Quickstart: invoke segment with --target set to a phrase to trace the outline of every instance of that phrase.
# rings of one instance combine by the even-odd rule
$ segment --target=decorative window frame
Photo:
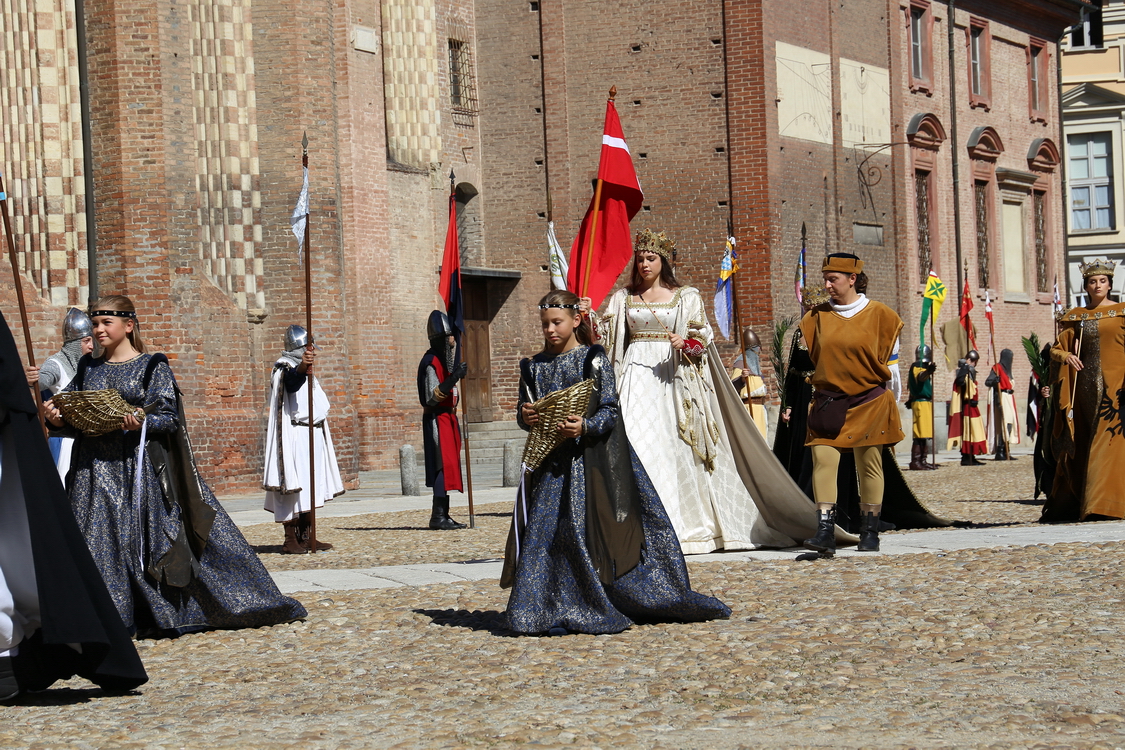
[[[997,225],[998,218],[996,209],[997,197],[996,172],[996,162],[1005,149],[998,133],[991,126],[982,126],[973,130],[966,144],[970,159],[970,174],[974,190],[978,182],[986,184],[986,215],[985,229],[988,241],[988,256],[987,260],[989,281],[988,289],[997,291],[997,239],[999,235]],[[976,216],[974,207],[974,237],[976,233]],[[979,269],[978,280],[979,291],[983,294],[984,288],[979,283]],[[976,245],[973,252],[977,252]]]
[[[974,17],[970,17],[968,26],[965,31],[966,37],[966,54],[970,108],[980,108],[990,112],[991,104],[991,32],[989,20]],[[980,59],[978,63],[978,74],[980,85],[980,93],[974,92],[973,79],[973,40],[974,32],[979,32],[980,42]]]
[[[1030,36],[1026,52],[1028,91],[1028,105],[1029,119],[1033,122],[1047,123],[1050,103],[1049,69],[1050,55],[1049,42]]]
[[[907,67],[910,91],[914,93],[923,93],[931,97],[934,92],[933,38],[933,14],[930,0],[910,0],[905,10],[908,62]],[[915,76],[913,49],[914,45],[914,16],[918,11],[923,32],[919,35],[920,53],[920,76]]]
[[[931,113],[918,113],[911,118],[906,131],[907,140],[910,145],[911,163],[911,175],[916,176],[920,171],[927,174],[928,193],[929,197],[928,212],[931,254],[930,265],[941,276],[942,270],[940,247],[940,224],[938,220],[938,204],[936,186],[938,175],[938,153],[947,136],[940,120]],[[919,267],[919,279],[928,276],[929,269]],[[917,198],[915,194],[915,207]]]
[[[1061,154],[1053,140],[1046,138],[1039,138],[1032,142],[1027,155],[1027,162],[1029,170],[1038,177],[1032,187],[1031,215],[1032,223],[1032,238],[1035,232],[1034,211],[1036,193],[1042,193],[1045,208],[1044,221],[1044,235],[1047,243],[1045,272],[1049,278],[1056,275],[1058,271],[1054,250],[1056,244],[1052,241],[1055,224],[1055,173],[1061,161]],[[1039,305],[1053,304],[1053,290],[1039,291],[1036,283],[1032,296]]]

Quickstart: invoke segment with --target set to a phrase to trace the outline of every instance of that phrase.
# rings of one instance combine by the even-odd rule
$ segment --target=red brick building
[[[680,248],[679,276],[710,295],[729,226],[739,241],[741,318],[765,333],[774,320],[797,313],[791,286],[803,230],[813,271],[825,249],[854,250],[870,263],[873,295],[895,306],[907,321],[904,359],[915,346],[922,277],[929,262],[954,287],[958,235],[973,291],[989,288],[997,308],[997,346],[1015,348],[1028,329],[1050,335],[1050,309],[1041,284],[1061,264],[1054,42],[1085,4],[1077,0],[957,2],[954,36],[956,98],[950,98],[945,4],[911,0],[800,3],[642,0],[373,0],[336,3],[86,0],[82,25],[72,0],[0,0],[0,63],[15,74],[0,82],[0,164],[7,181],[39,358],[57,349],[58,325],[68,304],[84,304],[91,291],[127,293],[137,300],[147,342],[169,355],[187,399],[206,476],[220,489],[252,488],[260,470],[267,376],[286,326],[304,318],[303,282],[289,221],[300,183],[300,136],[309,133],[315,333],[325,348],[319,371],[334,405],[333,429],[345,473],[392,465],[399,444],[420,441],[413,375],[425,343],[424,316],[434,305],[453,169],[465,281],[470,420],[509,420],[514,403],[517,361],[541,346],[534,303],[549,287],[545,236],[549,196],[561,242],[568,247],[592,193],[606,93],[611,85],[647,200],[633,227],[666,230]],[[19,324],[11,286],[0,286],[0,305],[12,326]],[[960,231],[954,232],[953,155],[959,166]],[[93,206],[97,237],[90,237],[87,206]],[[79,84],[88,69],[88,108]]]

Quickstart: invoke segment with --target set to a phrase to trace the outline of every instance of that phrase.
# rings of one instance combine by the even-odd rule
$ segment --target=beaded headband
[[[1080,263],[1080,269],[1083,280],[1096,275],[1113,276],[1116,266],[1115,262],[1103,259],[1095,260],[1089,263]]]
[[[108,316],[130,318],[136,319],[136,311],[97,310],[91,312],[88,317],[92,318],[102,316]]]
[[[579,310],[581,305],[577,304],[571,304],[554,303],[550,304],[542,304],[537,307],[541,310],[544,310],[552,308]]]
[[[825,257],[822,267],[822,272],[835,272],[847,274],[860,274],[863,270],[864,262],[854,255],[846,254],[831,254]]]
[[[651,252],[659,255],[669,262],[674,262],[676,254],[676,249],[673,241],[667,237],[664,232],[656,233],[647,229],[636,234],[634,249],[635,253]]]

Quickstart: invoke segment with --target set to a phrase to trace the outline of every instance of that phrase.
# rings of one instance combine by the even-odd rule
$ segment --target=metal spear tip
[[[308,144],[307,131],[303,132],[302,144],[303,150],[307,150]]]
[[[609,100],[614,101],[617,94],[617,89],[614,84],[609,91]]]

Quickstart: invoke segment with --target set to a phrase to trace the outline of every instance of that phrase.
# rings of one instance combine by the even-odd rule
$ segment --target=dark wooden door
[[[465,331],[463,338],[463,357],[469,369],[462,385],[462,389],[468,423],[493,422],[491,383],[491,357],[487,289],[487,282],[480,279],[464,279],[462,287],[464,302]]]

